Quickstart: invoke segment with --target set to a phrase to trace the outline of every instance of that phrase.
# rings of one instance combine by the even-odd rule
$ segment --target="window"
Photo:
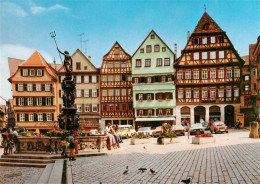
[[[84,83],[89,83],[89,76],[84,76]],[[107,76],[102,76],[102,79],[105,78],[106,80],[104,80],[105,81],[107,80]],[[102,80],[103,81],[103,80]]]
[[[82,112],[82,104],[77,104],[77,112]]]
[[[162,52],[166,52],[166,47],[162,47]]]
[[[245,85],[244,87],[244,91],[249,91],[250,90],[249,85]]]
[[[98,112],[97,104],[92,104],[92,112]]]
[[[192,91],[188,90],[186,92],[186,98],[191,98],[191,92]]]
[[[202,98],[207,98],[207,92],[208,91],[204,90],[202,92]]]
[[[43,121],[43,114],[38,114],[38,121]]]
[[[210,59],[216,59],[216,52],[210,52]]]
[[[107,90],[102,90],[102,96],[107,96]]]
[[[109,109],[110,111],[114,111],[114,105],[113,104],[109,104]]]
[[[23,76],[28,76],[28,69],[23,69]]]
[[[154,39],[155,37],[155,35],[153,34],[151,34],[151,39]]]
[[[240,89],[236,88],[234,90],[234,97],[239,97],[239,90]]]
[[[177,80],[182,80],[183,75],[182,72],[177,72]]]
[[[108,81],[113,81],[114,80],[113,75],[109,75],[108,77]]]
[[[120,96],[120,89],[115,89],[115,96]]]
[[[210,77],[211,79],[215,79],[216,77],[216,70],[211,70],[210,73]]]
[[[114,90],[113,89],[109,89],[109,96],[114,96]]]
[[[219,97],[222,98],[224,97],[224,89],[219,89],[218,94]]]
[[[213,43],[211,44],[216,43],[215,38],[215,36],[211,36],[211,43]]]
[[[30,76],[35,76],[35,70],[34,69],[30,69]]]
[[[199,45],[199,39],[198,38],[194,38],[194,45]]]
[[[126,89],[122,89],[122,96],[126,96]]]
[[[162,58],[157,58],[157,66],[162,66]]]
[[[27,84],[27,91],[33,91],[33,85],[31,84]]]
[[[178,93],[178,98],[181,99],[183,98],[183,91],[179,90]]]
[[[120,108],[119,104],[115,104],[115,110],[118,111],[120,110]]]
[[[109,62],[108,64],[108,68],[113,68],[113,62]]]
[[[199,71],[194,71],[193,74],[193,79],[199,79]]]
[[[191,79],[191,72],[189,71],[187,72],[185,72],[185,79]]]
[[[194,98],[199,98],[199,91],[198,90],[194,90]]]
[[[132,89],[128,89],[128,95],[132,95]]]
[[[122,75],[122,81],[126,81],[126,75]],[[119,79],[120,81],[120,77],[119,75]]]
[[[138,94],[138,100],[143,100],[143,94]]]
[[[92,83],[97,83],[97,77],[98,76],[94,75],[92,77]]]
[[[224,78],[224,70],[219,70],[218,73],[218,78]]]
[[[42,76],[42,71],[43,70],[39,69],[37,71],[37,76]]]
[[[85,104],[85,112],[90,112],[90,104]]]
[[[219,51],[219,59],[223,59],[224,57],[224,51]]]
[[[244,80],[247,81],[251,78],[249,77],[251,76],[247,75],[245,77],[244,75]]]
[[[203,70],[202,73],[202,79],[207,79],[208,78],[208,74],[207,70]]]
[[[103,104],[102,107],[103,110],[106,111],[107,111],[107,105],[105,104]]]
[[[257,68],[253,68],[253,76],[257,76]]]
[[[214,90],[210,90],[210,96],[211,98],[215,98],[216,96],[216,91]]]
[[[18,84],[18,91],[23,91],[24,89],[23,88],[23,84]]]
[[[207,37],[203,37],[202,40],[202,44],[207,44]]]
[[[166,80],[166,76],[162,76],[161,78],[161,82],[165,82]]]
[[[38,98],[36,98],[36,104],[37,106],[41,106],[42,104],[42,98],[40,97]]]
[[[126,104],[122,104],[122,110],[125,111],[126,111]]]
[[[121,68],[126,68],[126,62],[122,62],[121,64]]]
[[[34,114],[29,114],[29,121],[34,121]]]
[[[46,115],[47,119],[47,121],[52,121],[52,114],[51,113],[47,113]]]
[[[152,94],[148,93],[147,96],[147,100],[152,100]]]
[[[76,64],[76,70],[81,70],[81,64],[82,63],[78,62]]]
[[[143,110],[139,110],[139,115],[144,115]]]
[[[119,53],[119,47],[115,47],[115,54],[118,55]]]
[[[159,45],[155,45],[154,48],[154,52],[159,52],[160,50],[160,46]]]
[[[234,77],[240,77],[240,69],[234,69]]]
[[[139,81],[139,79],[137,78],[135,78],[135,83],[138,83]]]
[[[76,76],[76,83],[81,83],[81,76]]]
[[[120,67],[120,63],[119,62],[115,62],[115,68],[119,68]]]
[[[158,109],[158,115],[163,115],[163,109]]]
[[[195,52],[194,55],[194,60],[199,60],[199,52]]]
[[[47,99],[46,97],[46,105],[48,106],[52,105],[52,98],[48,97]]]
[[[144,49],[142,49],[144,48],[140,49],[140,53],[144,53]]]
[[[149,109],[148,112],[148,116],[152,116],[153,114],[153,113],[152,109]]]
[[[20,121],[25,121],[25,114],[20,114]]]
[[[77,90],[77,97],[81,97],[82,95],[81,94],[81,90]]]
[[[45,91],[51,91],[50,84],[45,84]]]
[[[151,59],[145,59],[145,67],[151,67]]]
[[[132,76],[130,75],[128,75],[128,81],[132,81]]]
[[[42,89],[42,88],[41,84],[36,84],[36,91],[41,91]]]
[[[136,67],[141,67],[141,59],[137,59],[136,62]]]
[[[24,98],[18,98],[18,105],[20,106],[24,106]]]
[[[223,43],[224,41],[224,37],[222,36],[220,36],[218,37],[219,43]]]
[[[170,58],[164,58],[164,66],[170,66]]]
[[[92,89],[92,97],[97,97],[97,89]]]
[[[227,89],[226,92],[226,97],[231,97],[231,89]]]
[[[229,69],[227,71],[227,78],[232,78],[232,71],[233,70]]]
[[[89,97],[89,90],[87,89],[88,90],[84,90],[84,97]]]
[[[168,78],[168,82],[171,81],[172,81],[172,75],[169,75]]]
[[[146,53],[151,53],[152,52],[152,48],[151,45],[146,45]]]
[[[207,52],[202,52],[202,59],[205,60],[207,59]]]
[[[28,102],[27,101],[28,105],[29,106],[33,106],[33,98],[29,97],[31,98],[27,98]]]

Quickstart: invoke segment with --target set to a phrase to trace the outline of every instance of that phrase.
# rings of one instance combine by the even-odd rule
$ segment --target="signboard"
[[[236,117],[235,121],[236,123],[239,119],[242,125],[239,127],[244,127],[244,113],[236,113]]]

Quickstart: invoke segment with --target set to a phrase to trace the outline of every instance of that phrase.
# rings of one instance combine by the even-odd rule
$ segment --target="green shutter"
[[[33,91],[36,91],[36,84],[33,84]]]
[[[50,114],[52,115],[52,121],[54,121],[54,113]]]
[[[52,84],[50,84],[50,90],[52,93]]]
[[[45,84],[42,84],[42,91],[45,91]]]
[[[36,104],[36,98],[33,98],[33,106],[37,105]]]
[[[25,106],[29,105],[27,103],[27,98],[24,98],[24,106]]]
[[[15,84],[16,91],[18,91],[18,84]]]
[[[21,69],[21,76],[23,76],[23,69]]]
[[[43,121],[46,121],[46,113],[43,113]]]
[[[16,98],[16,106],[18,106],[18,104],[19,98]]]
[[[46,104],[46,98],[44,96],[42,99],[42,105],[45,106]]]
[[[20,120],[20,114],[17,114],[17,122],[21,121]]]
[[[44,76],[44,70],[42,70],[42,76]]]
[[[25,114],[25,121],[28,121],[28,114]]]
[[[53,98],[51,98],[51,105],[53,105]]]
[[[38,121],[37,114],[35,112],[34,117],[34,121]]]
[[[24,90],[25,91],[27,91],[27,84],[23,84]]]

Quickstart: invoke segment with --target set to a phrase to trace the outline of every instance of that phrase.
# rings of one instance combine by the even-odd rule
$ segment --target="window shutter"
[[[28,121],[28,114],[25,114],[25,121]]]
[[[36,98],[33,98],[33,106],[37,105],[36,104]]]
[[[81,97],[84,97],[84,90],[82,88],[81,93]]]
[[[194,60],[194,55],[195,54],[191,53],[191,61]]]
[[[36,112],[35,114],[34,112],[34,121],[38,121],[37,116]]]
[[[61,99],[61,90],[59,90],[59,96]]]
[[[24,98],[24,106],[27,106],[28,105],[27,100],[27,98]]]
[[[219,59],[219,51],[216,51],[216,59]]]
[[[18,91],[18,84],[15,84],[16,91]]]
[[[92,83],[92,76],[90,74],[89,79],[89,83]]]
[[[23,76],[23,69],[19,70],[21,71],[21,76]]]
[[[42,76],[44,76],[44,70],[42,70]]]
[[[46,121],[46,113],[43,113],[43,121]]]
[[[99,81],[99,76],[97,74],[96,78],[97,80],[97,84]]]
[[[81,76],[81,83],[84,83],[84,76]]]
[[[89,107],[90,107],[90,111],[88,112],[92,112],[92,104],[90,104]]]
[[[53,85],[51,84],[50,84],[50,89],[51,93],[53,90],[52,87],[53,89]]]
[[[54,113],[51,114],[52,118],[52,121],[54,121]]]
[[[138,96],[139,94],[137,92],[136,96],[136,100],[138,100]]]
[[[156,93],[156,100],[158,100],[158,93]]]
[[[51,98],[51,105],[53,105],[53,98]]]
[[[183,92],[183,97],[185,100],[186,96],[186,89],[184,87]]]
[[[99,97],[99,89],[97,89],[97,97]]]
[[[42,99],[42,105],[45,106],[46,104],[46,98],[44,96]]]
[[[207,44],[210,44],[211,40],[210,41],[210,37],[207,37]]]
[[[33,91],[36,91],[36,84],[33,84]]]
[[[165,109],[163,109],[163,115],[166,115],[167,110]]]
[[[147,94],[145,94],[147,93],[143,94],[143,100],[147,100]]]
[[[151,93],[151,99],[154,100],[154,93]]]
[[[173,109],[171,107],[170,112],[172,116],[173,114]]]
[[[90,89],[89,92],[89,97],[92,97],[92,89]]]
[[[18,106],[18,104],[19,98],[16,98],[16,106]]]
[[[160,115],[159,114],[159,109],[156,109],[156,116]]]
[[[17,114],[17,122],[21,121],[20,120],[20,114]]]
[[[137,116],[139,116],[140,112],[139,110],[135,111],[137,112]]]
[[[23,84],[23,89],[24,87],[23,91],[27,91],[27,84]]]
[[[45,91],[45,84],[42,84],[42,91]]]
[[[97,104],[97,112],[99,112],[99,104]]]

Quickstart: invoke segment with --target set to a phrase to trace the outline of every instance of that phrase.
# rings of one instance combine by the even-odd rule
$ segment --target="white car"
[[[152,127],[142,127],[138,129],[138,134],[141,133],[148,134],[146,135],[152,136],[152,132],[153,132],[151,128]]]

